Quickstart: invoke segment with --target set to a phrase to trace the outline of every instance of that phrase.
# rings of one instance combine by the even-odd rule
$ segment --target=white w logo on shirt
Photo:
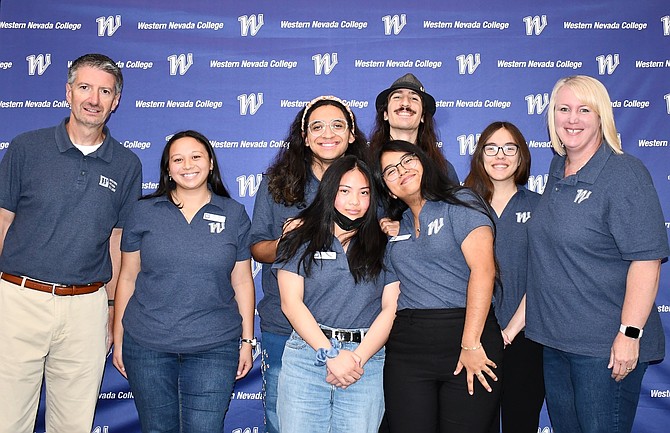
[[[436,219],[429,223],[428,228],[429,226],[428,235],[429,236],[438,233],[444,225],[443,220],[443,218],[438,218],[440,219]]]
[[[531,212],[529,211],[525,211],[527,212],[517,212],[516,215],[517,219],[517,223],[525,223],[529,220],[531,216]]]
[[[579,204],[590,197],[592,191],[587,190],[583,189],[578,189],[577,192],[574,202]]]

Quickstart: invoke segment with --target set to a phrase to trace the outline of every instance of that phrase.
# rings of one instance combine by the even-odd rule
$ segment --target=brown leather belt
[[[105,283],[97,282],[86,285],[71,285],[67,286],[55,284],[48,284],[27,278],[5,273],[0,273],[0,278],[13,284],[35,290],[48,293],[59,296],[73,296],[93,293],[99,290]]]

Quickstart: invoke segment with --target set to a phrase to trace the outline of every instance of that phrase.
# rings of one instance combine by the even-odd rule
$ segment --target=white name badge
[[[223,216],[209,213],[205,213],[203,217],[204,220],[225,223],[227,217]]]
[[[411,238],[411,234],[406,234],[404,235],[400,235],[391,237],[389,240],[389,242],[394,242],[407,240]]]
[[[335,260],[338,253],[334,252],[324,251],[322,252],[315,252],[314,257],[315,259],[326,260]]]

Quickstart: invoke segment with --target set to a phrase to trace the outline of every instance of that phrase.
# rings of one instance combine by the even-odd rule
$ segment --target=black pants
[[[421,432],[468,433],[488,433],[499,407],[499,399],[502,380],[502,363],[503,343],[498,324],[492,311],[487,318],[481,341],[488,357],[499,366],[494,371],[500,379],[496,382],[487,378],[494,391],[489,394],[475,378],[474,396],[468,395],[465,368],[458,376],[453,375],[461,351],[460,347],[465,317],[465,309],[423,310],[405,310],[398,311],[386,348],[386,359],[384,371],[384,388],[388,426],[391,433]]]
[[[501,400],[502,433],[537,433],[539,425],[539,419],[545,395],[543,372],[543,346],[525,338],[524,332],[520,332],[515,338],[512,344],[504,350],[503,374],[505,378],[502,389]],[[499,423],[493,431],[499,432]]]

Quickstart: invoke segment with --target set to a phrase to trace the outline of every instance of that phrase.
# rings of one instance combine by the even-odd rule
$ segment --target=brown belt
[[[48,293],[59,296],[73,296],[93,293],[99,290],[105,283],[97,282],[86,285],[71,285],[67,286],[55,284],[48,284],[27,278],[5,273],[0,273],[0,278],[13,284],[35,290]]]

